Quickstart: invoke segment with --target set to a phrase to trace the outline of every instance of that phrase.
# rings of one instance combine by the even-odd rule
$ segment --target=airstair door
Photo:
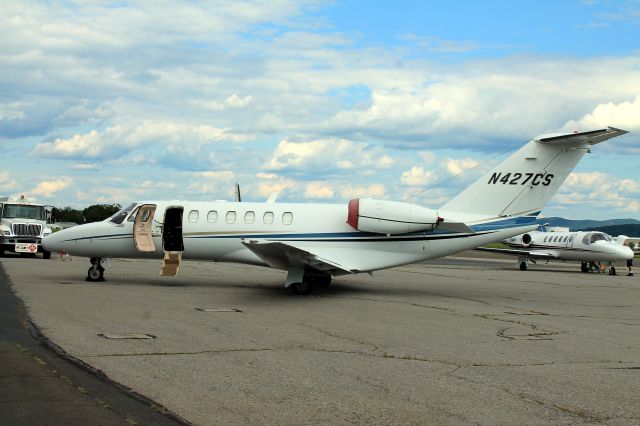
[[[183,220],[183,207],[168,207],[165,212],[163,231],[163,247],[164,255],[162,268],[160,274],[162,276],[175,276],[178,272],[184,248],[182,228]]]
[[[153,240],[152,229],[154,214],[156,209],[156,205],[147,204],[139,207],[138,211],[135,217],[134,224],[134,243],[138,251],[145,252],[154,252],[156,248]]]

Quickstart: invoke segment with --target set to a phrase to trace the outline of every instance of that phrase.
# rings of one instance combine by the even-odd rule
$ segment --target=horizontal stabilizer
[[[540,137],[538,141],[543,144],[553,143],[568,144],[585,144],[594,145],[612,138],[626,134],[628,131],[611,127],[607,127],[609,128],[585,132],[579,132],[554,136]]]

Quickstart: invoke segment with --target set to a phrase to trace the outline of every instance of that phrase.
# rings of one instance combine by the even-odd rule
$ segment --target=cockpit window
[[[611,237],[609,235],[599,232],[592,232],[594,233],[587,234],[583,239],[583,243],[587,244],[591,244],[596,242],[599,241],[611,241]]]
[[[115,224],[121,224],[136,205],[136,203],[133,203],[114,214],[109,220],[111,222]]]

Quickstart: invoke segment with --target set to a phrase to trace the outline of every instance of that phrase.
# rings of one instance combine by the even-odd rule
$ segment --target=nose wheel
[[[88,272],[86,280],[92,282],[104,281],[104,268],[102,264],[104,260],[102,258],[94,257],[90,259],[91,266],[88,270]]]

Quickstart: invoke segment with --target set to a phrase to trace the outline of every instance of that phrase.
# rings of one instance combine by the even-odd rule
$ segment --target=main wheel
[[[89,281],[94,282],[103,280],[104,270],[104,268],[100,265],[96,265],[98,266],[93,266],[89,268],[87,277],[87,281]]]
[[[527,265],[525,261],[522,261],[519,266],[521,271],[526,271],[527,269]]]
[[[585,273],[589,272],[589,270],[588,266],[586,262],[582,262],[581,265],[581,271]]]
[[[50,259],[51,257],[51,252],[46,250],[43,250],[42,253],[43,259]]]
[[[305,282],[297,283],[292,283],[289,287],[290,290],[292,294],[297,295],[308,295],[312,293],[313,289],[313,284],[308,281],[303,281]]]
[[[323,276],[318,276],[315,281],[315,285],[320,288],[328,288],[332,280],[332,276],[330,275],[321,275]]]
[[[609,271],[609,275],[616,275],[616,271],[615,266],[611,266]]]

